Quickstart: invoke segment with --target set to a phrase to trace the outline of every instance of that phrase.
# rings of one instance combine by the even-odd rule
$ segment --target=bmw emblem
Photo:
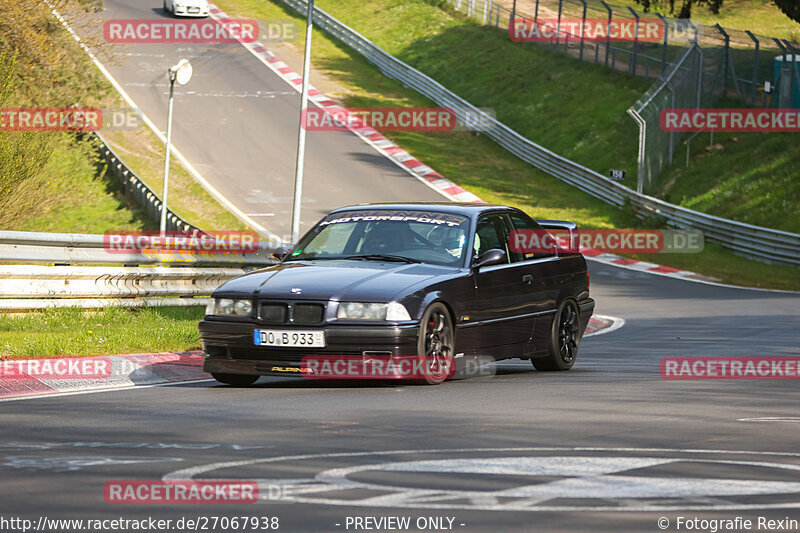
[[[302,289],[300,288],[291,288],[290,291],[293,294],[300,294],[302,293]]]

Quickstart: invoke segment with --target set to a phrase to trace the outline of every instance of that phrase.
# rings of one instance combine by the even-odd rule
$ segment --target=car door
[[[519,250],[511,246],[510,262],[518,266],[522,275],[526,281],[525,291],[529,300],[531,312],[535,313],[534,330],[534,344],[542,344],[549,339],[549,332],[556,309],[559,293],[569,279],[569,273],[565,273],[555,247],[551,248],[540,248],[528,250]],[[514,232],[523,232],[534,233],[540,236],[545,232],[534,220],[521,213],[511,212],[509,216],[512,233],[509,242],[514,242]]]
[[[524,267],[518,262],[511,263],[508,242],[510,228],[508,216],[503,212],[494,212],[481,215],[477,222],[474,240],[474,250],[476,258],[490,249],[500,249],[506,252],[506,263],[487,266],[476,269],[472,273],[475,293],[474,311],[470,317],[474,331],[466,332],[472,339],[471,344],[477,348],[490,348],[496,346],[514,345],[526,343],[531,337],[534,325],[533,308],[528,295],[529,285],[525,278]]]

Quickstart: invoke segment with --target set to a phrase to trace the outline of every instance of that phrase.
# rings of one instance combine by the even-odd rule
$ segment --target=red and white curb
[[[625,320],[622,318],[596,314],[591,317],[583,336],[588,337],[608,333],[616,330],[620,328],[625,324]]]
[[[183,353],[166,353],[43,359],[5,359],[1,362],[4,366],[0,378],[0,400],[30,396],[44,396],[52,394],[118,389],[144,385],[151,385],[209,379],[209,374],[202,371],[202,352],[187,352]],[[75,370],[69,368],[70,363],[79,365],[84,375],[95,374],[91,378],[78,377]]]
[[[692,272],[655,264],[649,262],[626,258],[592,249],[581,248],[580,251],[586,259],[626,269],[660,275],[675,278],[698,282],[709,283],[706,277]]]
[[[350,131],[401,168],[413,175],[450,200],[465,202],[486,203],[480,198],[451,181],[417,159],[372,128],[368,127],[347,127]],[[299,92],[301,91],[302,77],[276,56],[260,42],[245,42],[239,39],[240,43],[278,76]],[[309,101],[330,115],[353,117],[349,111],[309,84]],[[213,4],[210,4],[210,17],[221,22],[230,22],[234,20]]]
[[[346,121],[349,130],[400,167],[418,178],[451,200],[462,202],[487,203],[482,199],[449,180],[420,161],[375,130],[369,127],[351,127],[351,123],[358,123],[357,117],[353,116],[348,110],[309,84],[309,100],[330,115],[352,117],[354,119]],[[582,248],[581,253],[590,260],[627,269],[696,282],[727,287],[747,288],[713,282],[696,273],[643,261],[634,260],[595,250]],[[302,76],[295,72],[260,42],[243,42],[240,38],[239,42],[272,71],[296,90],[301,92]],[[210,15],[213,19],[223,22],[230,22],[234,20],[210,2]]]

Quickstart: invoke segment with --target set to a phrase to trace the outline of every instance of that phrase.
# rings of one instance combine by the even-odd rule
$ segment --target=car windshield
[[[336,213],[325,218],[310,232],[302,238],[295,250],[286,260],[314,260],[337,259],[412,262],[455,266],[463,262],[469,225],[468,217],[453,214],[425,211],[365,210]]]

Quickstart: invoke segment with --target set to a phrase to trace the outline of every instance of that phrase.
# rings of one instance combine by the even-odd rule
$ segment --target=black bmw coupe
[[[280,263],[230,280],[215,291],[199,328],[205,354],[204,369],[222,383],[247,386],[263,375],[319,377],[409,377],[435,385],[456,374],[471,362],[512,358],[530,359],[537,370],[569,370],[576,360],[579,344],[594,308],[585,260],[580,253],[557,248],[521,252],[509,243],[514,231],[572,230],[576,226],[568,222],[534,220],[520,210],[504,206],[442,202],[374,204],[344,207],[330,212],[291,248],[281,248],[274,254]],[[408,358],[425,360],[425,364],[448,362],[444,371],[420,372]],[[365,362],[379,365],[381,372],[363,372]]]

